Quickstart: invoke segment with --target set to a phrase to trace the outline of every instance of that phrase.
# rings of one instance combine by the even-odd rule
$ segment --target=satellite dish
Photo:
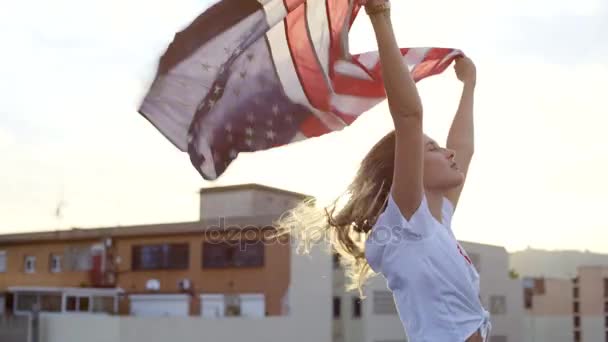
[[[149,279],[146,283],[146,288],[147,290],[158,291],[160,290],[160,281],[156,279]]]

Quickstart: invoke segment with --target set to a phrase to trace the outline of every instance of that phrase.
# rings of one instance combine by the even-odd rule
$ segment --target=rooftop
[[[240,230],[247,229],[259,229],[273,226],[274,221],[279,218],[275,216],[248,216],[246,217],[233,217],[209,219],[201,221],[196,221],[172,223],[144,225],[124,226],[93,228],[73,228],[69,230],[62,230],[38,232],[23,233],[0,235],[0,245],[5,244],[11,244],[48,241],[87,240],[96,240],[111,237],[149,236],[185,234],[190,234],[235,228]]]

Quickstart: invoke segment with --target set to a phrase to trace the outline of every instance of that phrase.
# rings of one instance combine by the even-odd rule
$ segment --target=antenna
[[[64,186],[62,183],[59,199],[56,205],[54,214],[56,221],[57,219],[58,226],[61,230],[63,228],[63,224],[64,210],[67,205],[67,203],[64,199]]]

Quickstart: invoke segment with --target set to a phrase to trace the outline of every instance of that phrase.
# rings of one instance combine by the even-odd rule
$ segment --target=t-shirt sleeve
[[[419,241],[424,239],[429,236],[435,231],[434,226],[434,219],[428,207],[427,201],[424,195],[418,208],[410,218],[409,220],[405,218],[395,201],[391,193],[389,193],[386,207],[378,219],[366,241],[365,255],[369,264],[375,272],[381,272],[385,265],[383,265],[384,254],[387,248],[390,249],[394,246],[398,246],[403,243]]]
[[[410,218],[406,219],[390,193],[389,195],[387,205],[384,212],[380,216],[376,224],[373,229],[377,231],[383,231],[385,236],[387,232],[396,237],[401,237],[410,240],[420,240],[430,235],[433,231],[433,218],[428,207],[426,196],[423,195],[421,202],[418,208]]]

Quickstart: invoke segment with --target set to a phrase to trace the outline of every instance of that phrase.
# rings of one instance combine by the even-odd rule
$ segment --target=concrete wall
[[[292,194],[274,191],[270,189],[257,188],[251,189],[243,189],[227,190],[220,192],[216,192],[202,193],[200,201],[200,215],[201,219],[221,217],[251,216],[278,215],[296,206],[303,199]]]
[[[388,291],[386,281],[382,276],[378,275],[370,280],[366,288],[366,297],[363,309],[365,319],[364,334],[363,342],[390,341],[406,341],[406,335],[403,326],[397,313],[391,314],[375,314],[373,306],[373,290]]]
[[[78,341],[97,342],[120,342],[120,327],[121,319],[115,316],[95,315],[67,314],[44,314],[40,316],[40,342],[74,342]]]
[[[608,329],[605,325],[605,318],[602,316],[582,316],[581,319],[581,332],[582,342],[601,342],[606,341],[606,336]]]
[[[476,267],[480,275],[481,296],[483,304],[487,310],[491,311],[490,302],[491,296],[504,296],[506,300],[506,309],[504,313],[491,313],[492,330],[491,334],[494,336],[506,336],[508,342],[517,342],[523,340],[522,328],[524,311],[523,290],[521,280],[517,279],[511,279],[509,276],[509,256],[506,250],[502,247],[466,242],[461,242],[462,246],[472,258],[473,260],[477,259],[477,263]]]
[[[331,276],[331,258],[317,246],[310,256],[292,256],[291,283],[289,294],[289,312],[286,316],[255,319],[247,319],[234,317],[212,320],[196,317],[166,318],[150,318],[84,315],[79,316],[67,315],[44,315],[41,319],[41,342],[165,342],[169,341],[190,342],[237,342],[246,341],[283,342],[287,341],[318,342],[330,342],[332,338],[331,333],[331,309],[332,283],[328,280]]]
[[[4,315],[0,315],[0,342],[29,342],[31,337],[30,332],[30,321],[29,316],[25,316],[15,317],[16,316],[9,317]]]
[[[253,199],[255,190],[247,190],[206,193],[202,193],[200,199],[200,218],[203,220],[208,218],[227,217],[244,216],[261,215],[261,214],[253,212]]]
[[[524,320],[523,339],[520,341],[527,342],[566,342],[573,341],[573,326],[572,317],[564,315],[560,316],[541,316],[525,315]],[[602,340],[593,340],[593,342],[598,342]],[[592,340],[582,340],[586,342]],[[516,342],[519,340],[511,340]]]

